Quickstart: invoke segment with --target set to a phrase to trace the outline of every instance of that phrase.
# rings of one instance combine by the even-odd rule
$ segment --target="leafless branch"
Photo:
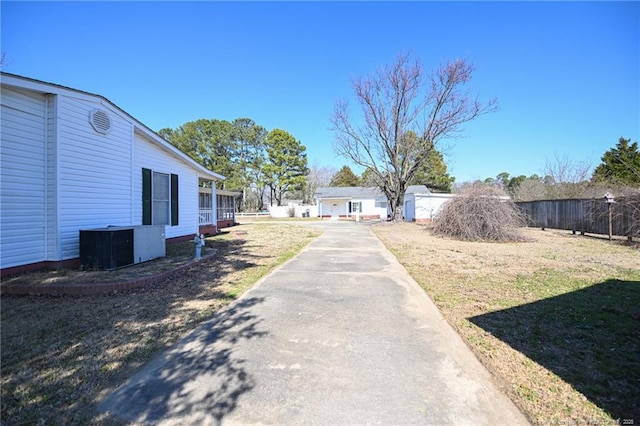
[[[348,101],[336,102],[332,119],[333,127],[336,137],[336,151],[360,166],[371,169],[378,180],[389,201],[394,219],[401,218],[402,200],[406,186],[440,140],[451,137],[461,131],[461,125],[495,109],[497,104],[494,98],[484,105],[464,90],[463,86],[471,80],[473,67],[462,59],[448,63],[434,72],[425,81],[422,63],[412,59],[408,53],[401,53],[391,65],[384,67],[372,75],[352,80],[352,86],[362,114],[359,118],[350,117]],[[406,137],[411,132],[418,137]]]

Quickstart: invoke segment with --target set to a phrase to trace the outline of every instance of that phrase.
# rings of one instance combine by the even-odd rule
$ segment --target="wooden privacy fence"
[[[531,227],[547,228],[569,230],[576,232],[609,235],[609,220],[611,216],[611,227],[612,235],[621,236],[627,236],[629,239],[640,236],[640,197],[618,197],[614,203],[609,203],[604,199],[581,199],[547,200],[515,203],[526,217],[527,225]]]

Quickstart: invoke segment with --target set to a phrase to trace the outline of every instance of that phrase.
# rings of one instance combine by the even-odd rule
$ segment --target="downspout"
[[[44,178],[44,186],[45,190],[44,203],[44,234],[45,238],[44,251],[44,257],[47,261],[50,257],[49,248],[49,243],[50,233],[49,224],[51,216],[49,201],[50,193],[49,185],[51,172],[50,169],[50,157],[49,157],[51,138],[53,131],[50,127],[52,124],[51,112],[54,106],[50,104],[54,95],[49,94],[45,96],[45,136],[44,153],[45,163],[44,167],[45,171]]]
[[[55,188],[55,194],[54,198],[55,202],[54,209],[54,217],[55,227],[54,231],[56,260],[63,260],[64,256],[63,256],[61,243],[60,206],[61,183],[60,148],[61,132],[58,120],[59,120],[58,114],[60,99],[60,95],[54,95],[53,102],[53,118],[54,150]]]
[[[130,169],[131,174],[130,177],[131,186],[130,191],[130,213],[131,211],[130,223],[135,226],[135,217],[134,213],[135,209],[135,203],[133,194],[135,190],[134,187],[134,178],[135,170],[134,172],[135,164],[135,133],[134,126],[132,123],[131,128],[131,151],[130,162],[131,160]]]

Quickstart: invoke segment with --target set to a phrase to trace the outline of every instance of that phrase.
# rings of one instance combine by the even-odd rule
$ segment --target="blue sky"
[[[430,70],[451,59],[463,57],[475,64],[474,78],[468,88],[484,99],[497,97],[500,110],[466,125],[462,137],[448,142],[447,159],[450,173],[460,182],[494,176],[504,171],[513,175],[541,173],[547,160],[559,155],[597,165],[603,153],[615,145],[620,136],[640,141],[640,3],[634,2],[118,2],[1,2],[1,47],[8,60],[2,70],[103,95],[153,129],[173,127],[202,118],[233,119],[247,116],[268,129],[281,128],[290,132],[306,146],[310,164],[338,168],[349,162],[334,154],[330,119],[336,100],[352,97],[351,78],[371,73],[392,60],[402,51],[410,51]]]

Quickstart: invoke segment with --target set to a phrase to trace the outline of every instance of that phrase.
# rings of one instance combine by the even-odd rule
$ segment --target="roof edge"
[[[164,150],[190,165],[199,172],[209,176],[214,180],[225,180],[227,177],[206,168],[151,129],[149,127],[104,96],[54,83],[47,82],[40,80],[16,74],[0,71],[0,84],[45,93],[55,93],[45,89],[47,88],[56,88],[59,92],[66,91],[77,93],[85,96],[99,99],[107,103],[119,111],[130,119],[135,127],[145,134]],[[20,84],[16,81],[12,84],[11,79],[19,80],[27,84]],[[5,81],[8,76],[9,82]]]

